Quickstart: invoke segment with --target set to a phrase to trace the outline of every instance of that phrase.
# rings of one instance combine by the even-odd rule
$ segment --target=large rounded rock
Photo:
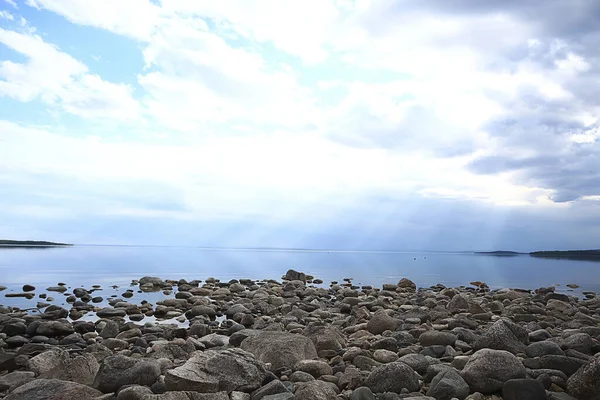
[[[472,392],[479,392],[486,394],[492,393],[501,389],[506,381],[513,379],[526,378],[526,372],[525,368],[518,358],[509,352],[502,350],[483,349],[474,353],[466,364],[461,374],[464,379],[469,385]]]
[[[149,359],[139,360],[120,355],[105,357],[95,378],[93,386],[104,393],[116,392],[121,386],[136,384],[146,386],[151,386],[161,374],[160,364],[157,360]]]
[[[586,364],[582,367],[569,378],[567,382],[567,392],[571,395],[581,400],[586,400],[597,399],[600,393],[600,355],[597,355]]]
[[[526,346],[529,342],[528,333],[525,329],[518,325],[507,319],[501,319],[496,322],[486,331],[484,335],[477,340],[473,345],[474,350],[486,349],[505,350],[514,354],[526,352]]]
[[[456,370],[452,369],[446,369],[435,376],[431,382],[428,390],[426,394],[438,400],[448,400],[455,398],[462,400],[470,394],[470,387]]]
[[[56,367],[45,372],[40,375],[41,378],[50,379],[59,379],[78,383],[91,386],[100,367],[94,355],[88,353],[70,358],[60,358]]]
[[[283,367],[291,368],[302,360],[317,358],[317,353],[313,342],[308,338],[301,335],[275,331],[256,331],[241,342],[240,348],[249,352],[263,362],[272,364],[273,370]]]
[[[505,400],[546,400],[546,392],[544,386],[540,381],[531,379],[513,379],[515,380],[510,380],[505,383],[502,390],[502,398]]]
[[[526,347],[526,354],[531,358],[544,356],[545,355],[564,355],[564,353],[560,346],[554,342],[548,341],[538,341],[540,342],[535,342]]]
[[[388,392],[401,393],[402,389],[406,389],[410,392],[419,391],[419,382],[414,370],[406,364],[402,362],[393,362],[382,365],[376,368],[370,373],[365,382],[365,385],[375,393],[381,393]]]
[[[332,350],[336,351],[346,347],[346,341],[344,337],[337,328],[323,325],[318,323],[311,322],[304,330],[302,334],[310,339],[314,344],[317,352],[324,350]]]
[[[102,395],[101,392],[88,386],[77,383],[55,379],[36,379],[19,387],[4,399],[7,400],[49,400],[47,399],[58,400],[91,399]]]
[[[367,330],[371,333],[376,334],[380,334],[388,330],[395,331],[400,322],[401,321],[390,316],[383,310],[378,310],[367,323]]]
[[[569,349],[575,350],[585,354],[592,354],[592,347],[594,343],[590,335],[583,333],[577,333],[569,336],[565,339],[561,343],[564,348]]]
[[[183,365],[174,369],[167,371],[165,375],[165,383],[168,390],[177,391],[195,391],[207,393],[212,393],[222,391],[241,391],[248,392],[259,388],[267,373],[263,363],[255,359],[251,353],[236,348],[219,351],[211,350],[200,352],[195,352],[191,358]]]
[[[328,382],[317,380],[301,383],[300,382],[294,394],[296,400],[334,400],[338,399],[337,394],[339,390],[335,384]]]

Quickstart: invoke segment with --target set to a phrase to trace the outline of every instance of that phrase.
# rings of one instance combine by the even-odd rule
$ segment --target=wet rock
[[[25,284],[22,288],[23,291],[26,292],[30,292],[35,290],[36,289],[35,286],[29,285],[30,284]]]
[[[379,366],[371,372],[365,382],[365,386],[375,393],[391,392],[396,393],[401,393],[404,388],[410,392],[418,391],[420,386],[415,371],[406,364],[402,362],[394,362]]]
[[[94,380],[93,386],[104,393],[116,392],[122,386],[134,384],[151,386],[161,374],[160,365],[158,361],[150,359],[139,360],[120,355],[105,357]]]
[[[165,383],[168,390],[184,390],[204,392],[234,391],[251,391],[259,388],[267,373],[264,364],[255,359],[253,355],[240,349],[230,349],[221,351],[209,350],[202,352],[197,352],[183,365],[174,369],[167,371],[165,377]]]
[[[125,317],[127,314],[125,310],[121,309],[108,308],[104,308],[97,311],[96,310],[96,315],[100,318],[122,317]]]
[[[501,390],[505,382],[512,379],[526,378],[526,373],[525,368],[518,358],[509,352],[504,350],[483,349],[474,353],[469,360],[460,374],[469,385],[472,392],[476,391],[486,394]]]
[[[290,333],[273,331],[256,331],[242,341],[240,348],[251,353],[262,362],[271,363],[274,370],[284,367],[291,368],[302,360],[317,358],[317,353],[314,345],[312,341],[304,336]],[[237,334],[245,331],[241,331],[236,333]]]
[[[103,394],[95,389],[88,386],[77,383],[55,379],[36,379],[19,387],[6,397],[5,400],[48,400],[46,399],[59,400],[92,399]]]

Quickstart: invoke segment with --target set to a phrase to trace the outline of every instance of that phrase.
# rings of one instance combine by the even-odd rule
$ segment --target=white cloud
[[[138,114],[138,104],[132,97],[132,88],[126,85],[107,82],[97,75],[89,73],[87,66],[60,50],[55,46],[46,42],[38,35],[30,33],[20,33],[0,28],[0,43],[24,55],[28,60],[22,64],[7,60],[0,62],[0,95],[8,96],[22,102],[28,102],[38,99],[49,105],[55,105],[70,113],[81,116],[123,119],[135,119]]]
[[[0,13],[0,18],[2,18],[10,21],[14,20],[14,16],[12,14],[5,10],[1,10]]]
[[[27,0],[27,5],[40,9],[45,9],[60,14],[73,23],[83,25],[87,25],[110,31],[120,35],[124,35],[143,40],[148,39],[156,20],[158,8],[149,0],[129,0],[125,2],[117,0],[105,0],[101,2],[83,2],[76,0]]]
[[[14,0],[3,0],[3,1],[11,6],[16,9],[18,8],[18,7]]]

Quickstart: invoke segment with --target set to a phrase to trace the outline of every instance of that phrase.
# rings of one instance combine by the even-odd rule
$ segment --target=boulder
[[[306,282],[307,278],[306,279],[306,274],[291,269],[287,271],[287,272],[283,278],[283,279],[291,281],[301,281]]]
[[[413,369],[403,362],[392,362],[375,368],[369,375],[365,382],[365,386],[375,393],[382,393],[386,392],[401,393],[403,389],[407,389],[410,392],[418,391],[420,387],[417,375]]]
[[[13,371],[13,372],[0,376],[0,392],[7,391],[11,391],[20,386],[27,383],[35,378],[35,373],[28,371]]]
[[[489,394],[501,390],[505,382],[512,379],[526,378],[526,372],[525,368],[518,358],[509,352],[504,350],[483,349],[474,353],[466,364],[461,373],[461,375],[471,388],[471,392],[480,392],[484,394]]]
[[[491,326],[473,345],[474,350],[486,349],[505,350],[514,354],[526,352],[526,345],[529,343],[528,338],[528,332],[520,326],[507,319],[500,319]]]
[[[49,400],[47,399],[58,400],[91,399],[102,395],[101,392],[88,386],[77,383],[55,379],[36,379],[19,387],[6,397],[5,400]]]
[[[470,387],[456,370],[452,369],[446,369],[435,376],[431,382],[427,391],[426,395],[434,398],[437,400],[451,400],[453,397],[462,400],[470,394]]]
[[[313,342],[305,336],[276,331],[255,331],[241,342],[240,348],[251,353],[262,362],[267,363],[271,363],[273,370],[283,367],[291,368],[302,360],[317,358],[317,353]]]
[[[331,366],[327,362],[319,360],[302,360],[295,365],[294,370],[300,371],[308,373],[314,377],[317,378],[323,375],[334,375]]]
[[[294,395],[297,400],[336,400],[338,399],[337,395],[339,390],[335,384],[318,380],[307,382],[299,383]]]
[[[367,330],[371,333],[376,334],[380,334],[388,330],[395,331],[397,327],[401,321],[397,319],[392,317],[384,310],[378,310],[370,319],[367,324]]]
[[[93,386],[104,393],[116,392],[122,386],[135,384],[146,386],[151,386],[161,374],[160,364],[157,360],[151,359],[136,359],[120,355],[115,355],[104,358],[94,381]]]
[[[588,362],[588,363],[575,372],[567,381],[567,392],[571,395],[581,400],[586,400],[597,399],[600,392],[600,355],[597,355]]]
[[[544,356],[545,355],[564,355],[564,353],[560,346],[554,342],[548,341],[540,341],[530,344],[526,349],[526,354],[531,358]]]
[[[398,283],[397,286],[401,288],[406,288],[414,290],[416,289],[416,284],[412,281],[411,280],[406,278],[402,278]]]
[[[513,379],[504,383],[502,390],[502,396],[503,400],[546,400],[546,392],[544,386],[539,380],[527,379]]]
[[[218,351],[212,350],[194,352],[184,365],[167,371],[165,375],[165,383],[168,390],[175,391],[196,391],[205,393],[241,391],[248,392],[259,388],[267,373],[264,364],[256,359],[251,353],[236,348]]]
[[[59,348],[53,348],[31,358],[27,362],[27,369],[39,376],[52,372],[68,363],[69,357],[68,352]]]
[[[344,337],[337,328],[330,326],[326,326],[319,323],[311,322],[307,326],[303,331],[302,334],[310,339],[314,344],[317,352],[324,350],[331,350],[336,351],[346,347],[346,341]]]
[[[100,366],[93,354],[86,353],[72,358],[60,358],[55,368],[48,370],[40,375],[40,378],[49,379],[57,379],[74,382],[90,386],[93,384],[96,375],[99,370]]]
[[[457,336],[449,332],[446,332],[431,330],[425,332],[419,336],[419,342],[423,347],[435,345],[453,346],[457,339]]]

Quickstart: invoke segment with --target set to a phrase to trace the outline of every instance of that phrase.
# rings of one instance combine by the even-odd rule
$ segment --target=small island
[[[504,251],[500,250],[502,251],[497,251],[479,252],[475,252],[475,254],[485,255],[498,256],[516,256],[525,254],[527,253],[521,253],[513,251]]]
[[[61,243],[57,242],[44,241],[18,240],[0,240],[0,247],[25,247],[23,246],[31,247],[49,247],[68,246],[72,246],[72,244]]]
[[[585,260],[600,261],[600,249],[594,250],[578,250],[556,251],[541,251],[531,252],[530,255],[534,257],[560,259]]]

